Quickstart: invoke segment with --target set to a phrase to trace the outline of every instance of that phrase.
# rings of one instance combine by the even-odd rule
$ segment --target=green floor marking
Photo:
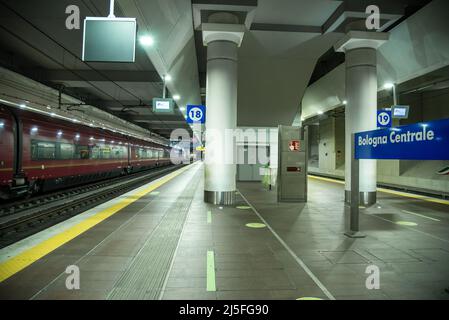
[[[207,254],[207,291],[216,291],[215,271],[214,252],[215,251],[208,251]]]
[[[207,214],[207,223],[210,224],[211,224],[212,220],[212,216],[211,211],[208,211]]]
[[[238,206],[236,207],[237,209],[246,210],[251,209],[251,207],[249,206]]]
[[[250,228],[265,228],[266,226],[265,224],[261,223],[247,223],[246,226]]]
[[[417,226],[418,224],[413,222],[405,221],[399,221],[395,222],[396,224],[404,226]]]
[[[315,297],[303,297],[296,299],[297,300],[323,300],[323,299]]]

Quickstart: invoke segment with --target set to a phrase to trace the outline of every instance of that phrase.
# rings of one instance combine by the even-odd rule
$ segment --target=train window
[[[111,154],[112,158],[117,159],[121,159],[122,157],[121,151],[121,147],[116,146],[112,146],[112,152]]]
[[[147,149],[140,149],[140,157],[144,159],[157,159],[160,151],[149,148],[145,148]]]
[[[127,148],[123,146],[120,146],[116,148],[119,151],[116,151],[116,154],[117,158],[122,159],[128,158],[127,157]]]
[[[110,146],[105,145],[101,145],[103,146],[100,146],[100,159],[110,159],[111,157],[111,150]]]
[[[90,159],[100,159],[100,150],[98,146],[89,146],[90,150]]]
[[[32,140],[31,143],[31,156],[32,160],[47,160],[56,159],[56,147],[55,143],[38,141],[36,140]]]
[[[98,145],[100,146],[90,146],[90,158],[93,159],[123,159],[127,157],[127,148],[124,146]],[[137,153],[136,156],[137,158]]]
[[[75,158],[76,159],[89,159],[89,147],[87,146],[80,145],[76,145]]]
[[[65,160],[74,158],[74,152],[75,146],[71,144],[61,143],[60,146],[60,153],[58,157],[58,159]]]
[[[139,148],[138,151],[138,157],[141,159],[146,159],[148,158],[147,151],[147,150],[143,148]]]

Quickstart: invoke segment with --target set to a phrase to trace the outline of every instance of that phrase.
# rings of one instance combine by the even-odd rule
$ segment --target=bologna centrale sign
[[[392,159],[415,160],[449,160],[449,119],[444,119],[435,121],[412,124],[412,125],[401,126],[357,133],[354,135],[355,139],[355,159]]]

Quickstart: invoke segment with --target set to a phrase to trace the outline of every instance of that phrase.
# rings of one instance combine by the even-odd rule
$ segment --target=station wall
[[[403,160],[383,160],[377,162],[378,183],[404,188],[441,194],[449,194],[449,176],[436,174],[439,170],[449,165],[449,161],[425,161]],[[344,118],[329,117],[320,121],[318,126],[314,125],[314,131],[318,133],[310,136],[310,150],[317,149],[318,160],[310,152],[309,163],[309,172],[344,178]],[[449,118],[449,88],[401,95],[399,99],[400,104],[410,105],[410,115],[408,119],[397,121],[393,125],[403,125],[426,121]],[[392,97],[380,98],[378,104],[379,108],[390,107],[392,103]],[[339,161],[337,154],[337,150],[342,150],[342,156]]]
[[[278,128],[262,127],[237,127],[243,133],[236,137],[236,145],[237,159],[244,160],[244,163],[237,163],[237,181],[262,181],[265,174],[271,173],[271,181],[274,186],[276,182],[278,161]],[[259,154],[259,148],[265,151],[269,159],[268,167],[269,171],[266,171],[266,165],[260,163]],[[255,157],[255,163],[248,161],[251,152]]]
[[[441,70],[446,74],[446,69],[449,64],[449,43],[447,35],[449,28],[449,21],[446,16],[449,9],[449,2],[445,0],[436,0],[431,2],[416,13],[390,31],[390,40],[379,48],[377,57],[378,61],[378,84],[379,88],[378,103],[378,108],[390,107],[393,103],[392,94],[381,90],[384,83],[391,82],[398,84],[426,75],[424,81],[430,81],[433,76],[429,73]],[[383,160],[377,162],[378,183],[398,186],[407,189],[419,189],[423,191],[449,195],[449,176],[438,175],[437,171],[449,165],[449,161],[433,161]],[[323,114],[320,118],[316,136],[312,136],[310,150],[317,148],[318,160],[311,151],[309,161],[309,171],[337,177],[344,177],[344,121]],[[316,117],[319,112],[327,112],[344,105],[345,95],[345,64],[341,64],[307,88],[301,102],[302,108],[301,116],[306,119]],[[393,125],[398,125],[449,118],[449,88],[444,88],[444,83],[438,86],[434,86],[430,92],[426,88],[418,92],[400,95],[399,100],[400,104],[410,105],[410,114],[409,119],[401,121],[394,121]],[[341,163],[336,153],[338,149],[342,151]]]
[[[377,50],[378,71],[378,83],[379,91],[386,82],[399,84],[448,66],[449,62],[449,43],[447,35],[449,31],[449,20],[446,13],[449,12],[449,0],[435,0],[407,19],[390,31],[390,39]],[[306,88],[301,104],[302,105],[301,116],[305,119],[316,116],[319,111],[326,112],[343,105],[345,98],[345,64],[343,63]]]

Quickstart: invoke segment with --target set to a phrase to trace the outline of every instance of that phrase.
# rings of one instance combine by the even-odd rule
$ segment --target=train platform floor
[[[345,237],[348,216],[343,200],[344,186],[337,181],[323,178],[309,178],[309,200],[306,204],[276,203],[276,191],[268,191],[259,183],[239,183],[236,206],[220,207],[203,203],[203,164],[197,163],[190,165],[15,244],[0,250],[0,299],[271,299],[449,299],[445,289],[449,287],[449,202],[387,190],[378,193],[378,203],[370,208],[361,208],[360,226],[367,238],[353,239]],[[379,289],[367,289],[368,266],[379,268]],[[80,289],[69,290],[66,285],[74,274],[65,272],[74,269],[79,268]]]

